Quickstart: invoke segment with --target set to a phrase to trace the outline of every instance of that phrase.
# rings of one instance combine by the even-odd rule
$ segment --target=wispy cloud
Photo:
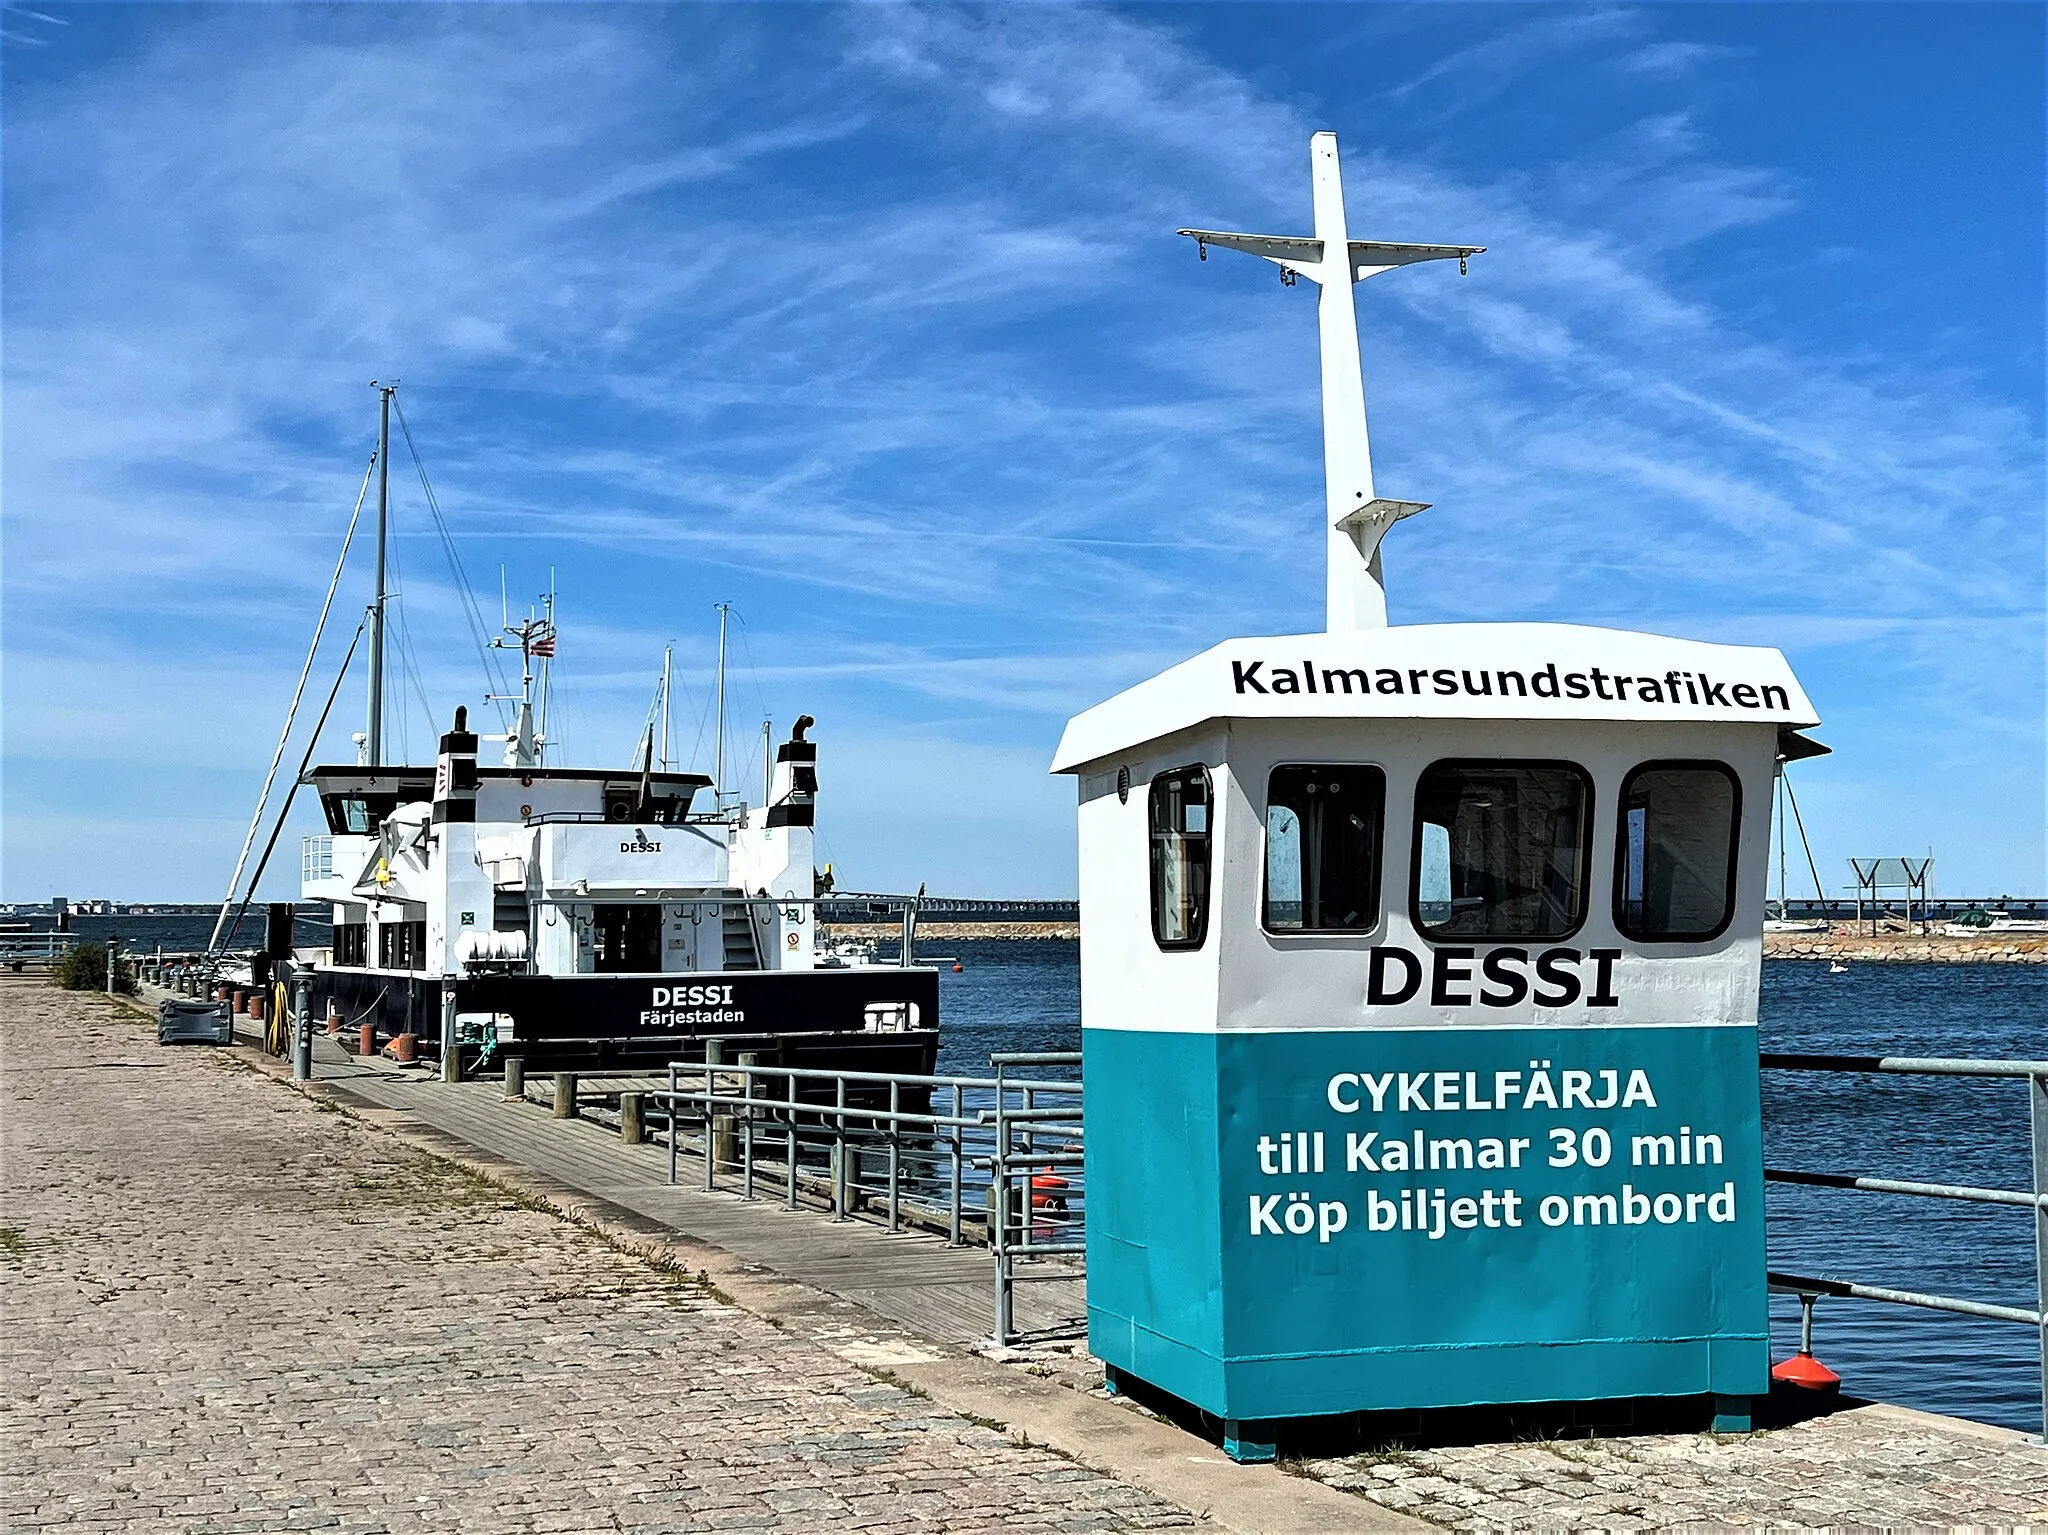
[[[75,813],[77,784],[35,765],[94,756],[104,781],[144,793],[158,730],[208,720],[200,816],[228,819],[257,774],[364,463],[374,377],[402,376],[412,423],[475,577],[504,560],[515,604],[557,572],[564,596],[562,732],[580,756],[626,751],[664,638],[683,637],[701,668],[712,599],[742,603],[764,708],[818,713],[860,739],[864,772],[830,814],[875,883],[914,878],[936,840],[879,817],[879,799],[939,784],[940,767],[998,760],[1037,839],[1064,846],[1071,797],[1015,766],[1044,759],[1063,715],[1226,633],[1313,628],[1321,619],[1313,301],[1245,261],[1196,264],[1174,226],[1305,227],[1307,133],[1338,120],[1360,230],[1488,245],[1471,272],[1397,271],[1359,290],[1380,483],[1438,504],[1388,544],[1400,618],[1576,618],[1792,643],[1852,709],[1871,653],[1921,721],[1992,720],[1979,739],[2037,739],[2038,650],[1989,676],[1937,636],[1960,620],[2000,635],[2039,617],[2039,420],[1978,378],[1881,342],[1845,358],[1754,319],[1726,265],[1801,205],[1795,176],[1722,155],[1678,83],[1727,68],[1739,53],[1670,36],[1648,11],[1513,12],[1354,110],[1420,126],[1412,143],[1202,51],[1186,29],[1099,8],[710,8],[161,12],[121,49],[81,23],[39,72],[12,71],[6,109],[6,658],[10,822]],[[1562,162],[1500,175],[1463,166],[1427,133],[1567,70],[1629,82],[1629,110]],[[409,637],[408,732],[481,690],[458,604],[402,453],[393,467]],[[46,843],[9,834],[8,894],[36,894]],[[118,731],[78,696],[132,699]],[[890,730],[906,738],[892,790],[879,769]]]

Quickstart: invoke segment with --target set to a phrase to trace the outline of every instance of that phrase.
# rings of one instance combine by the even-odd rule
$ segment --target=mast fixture
[[[1316,236],[1311,239],[1181,228],[1177,233],[1195,240],[1201,261],[1212,245],[1259,256],[1278,265],[1285,287],[1306,276],[1318,285],[1327,518],[1326,628],[1332,632],[1385,627],[1388,619],[1379,543],[1393,523],[1427,508],[1428,503],[1380,499],[1374,494],[1355,309],[1352,284],[1400,266],[1456,258],[1462,276],[1484,247],[1359,241],[1348,239],[1336,135],[1321,131],[1310,143]]]

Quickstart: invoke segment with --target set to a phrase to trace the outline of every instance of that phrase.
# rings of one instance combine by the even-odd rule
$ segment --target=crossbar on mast
[[[1212,245],[1259,256],[1280,265],[1285,283],[1301,275],[1318,284],[1327,521],[1326,628],[1331,632],[1386,627],[1387,610],[1379,543],[1393,523],[1427,508],[1427,503],[1381,499],[1374,492],[1352,284],[1396,267],[1434,260],[1457,259],[1462,273],[1470,256],[1483,253],[1485,247],[1353,241],[1348,239],[1336,135],[1320,131],[1310,141],[1316,236],[1303,238],[1185,229],[1177,232],[1196,241],[1203,260]]]

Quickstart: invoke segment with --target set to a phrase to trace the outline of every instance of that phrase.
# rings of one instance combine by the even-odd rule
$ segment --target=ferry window
[[[338,835],[372,835],[378,832],[384,819],[398,807],[398,797],[395,793],[371,795],[325,796],[323,802],[331,832]]]
[[[1313,932],[1367,931],[1377,926],[1385,778],[1379,768],[1356,765],[1290,765],[1274,768],[1268,780],[1264,925],[1272,931]]]
[[[1591,807],[1590,783],[1583,769],[1565,762],[1441,761],[1426,769],[1418,782],[1412,876],[1413,918],[1429,938],[1562,938],[1577,930],[1584,918]]]
[[[1206,769],[1197,765],[1162,773],[1152,780],[1149,800],[1151,890],[1151,913],[1155,940],[1162,949],[1200,949],[1206,935],[1209,898],[1211,787]]]
[[[1721,764],[1664,762],[1643,764],[1630,773],[1622,785],[1615,901],[1616,925],[1625,936],[1642,941],[1701,941],[1720,936],[1733,916],[1740,798],[1739,783],[1732,770]]]
[[[378,928],[379,968],[399,970],[418,970],[424,968],[425,942],[425,922],[420,922],[382,923]]]
[[[333,929],[332,962],[338,966],[362,967],[368,964],[367,925],[363,924],[336,923]]]

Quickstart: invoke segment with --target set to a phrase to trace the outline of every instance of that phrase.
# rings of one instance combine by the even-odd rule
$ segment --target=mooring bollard
[[[621,1092],[619,1103],[619,1124],[622,1143],[629,1145],[643,1144],[644,1138],[643,1111],[644,1095],[637,1091]]]
[[[246,1013],[248,993],[239,988],[230,988],[229,993],[229,999],[231,1003],[231,1012],[238,1017]]]
[[[376,1051],[375,1038],[375,1024],[365,1023],[360,1026],[359,1035],[359,1056],[364,1057],[374,1055]]]
[[[507,1056],[504,1063],[504,1097],[507,1102],[524,1101],[524,1062],[521,1056]]]
[[[264,1020],[265,1012],[265,998],[259,993],[252,993],[248,1000],[248,1016],[254,1022],[260,1023]]]
[[[340,1036],[343,1024],[343,1017],[339,1005],[330,1000],[327,1018],[327,1031],[330,1036]]]
[[[292,1023],[292,1079],[299,1081],[311,1080],[313,1074],[312,1005],[310,980],[300,979],[295,988],[295,1008]]]
[[[556,1073],[554,1077],[554,1095],[552,1115],[555,1119],[571,1119],[578,1116],[577,1096],[578,1084],[576,1075],[572,1073]]]

